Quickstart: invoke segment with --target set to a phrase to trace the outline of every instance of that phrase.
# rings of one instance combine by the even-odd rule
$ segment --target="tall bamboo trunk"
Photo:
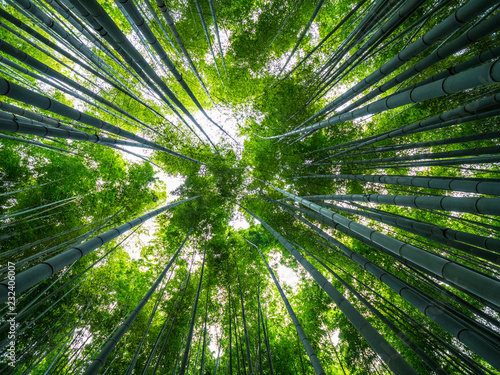
[[[247,240],[246,241],[256,248],[264,262],[266,266],[268,271],[272,278],[278,290],[292,321],[294,325],[301,342],[306,352],[310,359],[314,369],[317,375],[326,374],[319,360],[296,315],[288,300],[279,283],[274,273],[267,262],[265,258],[258,247],[254,244]]]
[[[108,231],[78,246],[66,250],[58,255],[47,260],[16,275],[16,292],[18,294],[24,291],[49,277],[70,264],[80,259],[104,244],[119,236],[134,227],[155,216],[162,213],[171,208],[198,197],[194,197],[180,201],[175,202],[130,221],[118,227]],[[4,280],[0,285],[0,303],[7,301],[8,291],[8,280]]]
[[[421,291],[416,289],[390,273],[349,248],[303,218],[301,221],[307,225],[353,261],[357,263],[365,270],[374,276],[389,287],[403,298],[414,306],[421,312],[435,322],[452,335],[484,358],[497,369],[500,366],[499,361],[500,356],[495,354],[498,350],[491,342],[487,342],[481,332],[481,327],[474,322],[465,324],[465,320],[451,313],[443,313],[442,309],[435,306],[436,300],[430,297],[427,298]],[[322,219],[321,214],[314,218],[325,224],[328,219]],[[301,217],[294,214],[297,218]]]
[[[240,277],[237,264],[235,262],[238,279],[238,281],[240,292],[240,297],[242,313],[243,324],[245,336],[246,350],[247,359],[249,370],[249,375],[253,375],[252,360],[251,361],[250,348],[250,340],[249,335],[246,318],[244,304],[242,288]]]
[[[315,267],[311,264],[282,236],[261,219],[257,216],[242,206],[240,206],[262,224],[294,257],[308,272],[335,303],[374,350],[394,373],[399,374],[416,374],[415,370],[407,363],[404,359],[379,333],[333,286]]]
[[[206,258],[206,246],[205,248],[205,252],[202,265],[201,271],[200,278],[193,308],[192,314],[189,331],[187,336],[185,348],[180,368],[179,375],[185,375],[189,357],[191,343],[195,324],[197,308],[199,300],[203,278],[204,267]]]
[[[135,320],[140,312],[146,304],[157,288],[176,259],[191,233],[192,229],[191,229],[186,236],[183,242],[155,282],[125,321],[107,343],[97,357],[91,363],[84,373],[86,375],[97,374],[99,370],[104,364],[118,342],[128,330]]]

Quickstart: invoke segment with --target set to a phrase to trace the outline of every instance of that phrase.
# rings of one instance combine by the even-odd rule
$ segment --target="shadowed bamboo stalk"
[[[180,287],[180,291],[178,293],[178,297],[174,304],[173,310],[170,310],[168,315],[165,319],[160,332],[157,337],[146,362],[141,373],[141,375],[147,374],[153,358],[160,343],[167,327],[169,328],[163,343],[160,349],[153,373],[154,375],[157,370],[162,356],[171,334],[174,324],[177,319],[178,313],[182,304],[185,293],[190,280],[191,272],[187,272],[184,280]]]
[[[164,27],[163,23],[160,20],[154,8],[151,3],[152,0],[146,0],[145,2],[148,9],[153,16],[155,22],[160,28],[162,32],[162,34],[161,35],[165,37],[170,45],[174,50],[176,54],[183,63],[186,64],[185,60],[183,58],[182,54],[179,52],[168,33]]]
[[[360,215],[398,227],[407,230],[409,229],[422,236],[426,236],[430,239],[435,240],[439,238],[445,241],[451,240],[450,246],[454,246],[458,243],[473,245],[475,247],[482,248],[500,253],[500,240],[495,238],[484,236],[478,234],[461,231],[425,222],[408,217],[351,203],[353,206],[366,211],[354,210],[332,205],[331,208],[342,210]],[[495,261],[499,262],[500,258],[496,255],[488,251],[488,253],[495,257]],[[329,204],[325,204],[325,207],[331,206]]]
[[[207,330],[208,310],[209,290],[209,288],[207,288],[206,300],[205,305],[204,328],[203,329],[203,345],[201,362],[200,369],[200,373],[198,374],[203,375],[204,373],[205,364],[206,356],[206,346],[207,348],[206,340]]]
[[[2,134],[0,134],[0,138],[9,140],[21,143],[24,143],[28,144],[57,153],[63,155],[68,154],[79,157],[85,158],[85,156],[76,153],[69,150],[60,148],[45,144],[45,143],[25,139],[17,137],[10,136]],[[0,127],[1,129],[1,124]],[[0,196],[2,195],[1,193]]]
[[[274,371],[271,354],[271,349],[268,329],[266,324],[265,324],[263,311],[262,310],[262,306],[260,300],[260,295],[258,295],[258,307],[260,314],[260,319],[259,326],[261,323],[264,337],[264,339],[266,346],[266,352],[268,360],[269,370],[270,375],[274,375]]]
[[[466,178],[456,177],[450,178],[434,176],[419,176],[385,175],[368,175],[346,174],[338,174],[334,175],[323,175],[301,176],[296,178],[324,178],[336,180],[350,180],[355,181],[377,183],[389,185],[408,186],[443,190],[467,192],[491,195],[500,195],[500,179]]]
[[[132,98],[151,110],[153,110],[148,106],[134,94],[130,92],[125,88],[123,88],[88,65],[84,62],[76,58],[66,50],[57,45],[24,23],[2,9],[0,9],[0,16],[7,20],[17,27],[30,35],[40,42],[44,44],[86,70],[96,77],[98,77],[118,90]],[[21,35],[10,28],[6,28],[3,22],[1,25],[16,35]]]
[[[65,0],[57,0],[57,4],[55,0],[46,0],[65,20],[71,24],[71,27],[77,30],[86,38],[99,49],[109,57],[112,61],[125,70],[126,74],[130,76],[134,76],[133,72],[119,59],[116,57],[102,40],[89,29],[82,20],[83,19],[81,15],[76,8],[71,8],[77,16],[76,16],[69,10],[71,9],[60,2]]]
[[[197,366],[199,357],[200,349],[201,351],[202,336],[200,336],[200,338],[198,340],[198,348],[193,369],[192,375],[195,375],[196,373]]]
[[[83,15],[100,34],[105,38],[130,66],[148,85],[152,90],[161,96],[160,89],[162,93],[166,94],[169,98],[193,123],[198,124],[177,97],[156,73],[154,70],[128,40],[124,34],[98,2],[91,0],[83,2],[79,0],[68,0],[81,11]]]
[[[24,291],[49,277],[70,264],[80,259],[104,244],[108,242],[147,220],[162,213],[171,208],[194,199],[198,198],[198,196],[172,203],[119,226],[104,233],[75,247],[70,248],[51,258],[16,275],[16,285],[15,283],[16,296]],[[7,301],[9,287],[8,280],[5,280],[0,283],[0,303]]]
[[[342,58],[346,54],[366,37],[373,32],[376,25],[376,21],[381,18],[380,12],[383,7],[384,1],[373,1],[349,26],[353,25],[359,18],[361,20],[338,47],[336,51],[331,56],[316,73],[313,77],[308,80],[306,84],[309,85],[320,77],[320,80],[328,76]],[[296,114],[303,110],[314,98],[307,100],[307,102]],[[305,125],[305,123],[301,123],[298,127]]]
[[[417,40],[404,49],[374,72],[362,80],[303,123],[304,125],[319,116],[342,105],[367,88],[373,85],[428,48],[460,28],[470,20],[493,5],[490,0],[470,0],[447,18]]]
[[[97,103],[98,101],[107,105],[115,106],[103,98],[100,100],[97,95],[91,92],[87,94],[93,97],[97,102],[93,101],[73,90],[68,87],[57,84],[58,80],[51,77],[47,78],[31,71],[15,63],[4,57],[0,57],[0,62],[4,63],[16,70],[29,76],[35,80],[52,86],[61,93],[64,93],[82,101],[85,103],[113,116],[118,120],[126,122],[144,131],[144,127],[160,135],[163,135],[150,126],[138,120],[135,120],[145,127],[140,126],[126,118],[123,117],[113,112]],[[70,86],[75,86],[65,81],[63,84]]]
[[[246,241],[250,244],[256,248],[264,262],[267,268],[270,275],[271,275],[276,286],[295,327],[298,335],[303,346],[306,352],[310,359],[316,374],[318,375],[322,374],[326,374],[314,350],[311,345],[309,340],[306,335],[297,317],[286,296],[281,287],[274,273],[267,262],[265,258],[258,247],[258,246],[247,240]]]
[[[258,335],[257,333],[258,341],[258,367],[260,375],[263,375],[263,370],[262,351],[262,347],[261,342],[262,344],[261,335],[261,328],[260,321],[261,317],[260,314],[260,310],[258,307],[257,313]],[[260,279],[259,277],[257,296],[258,301],[260,302]]]
[[[382,165],[352,168],[350,168],[354,171],[362,169],[364,170],[383,169],[395,169],[417,167],[445,166],[468,165],[472,165],[489,164],[496,163],[500,162],[500,155],[496,154],[491,155],[457,158],[435,160],[404,162],[395,163],[387,165],[381,164]],[[320,165],[326,165],[324,164],[317,164]]]
[[[58,180],[49,181],[49,182],[36,185],[21,189],[10,191],[4,193],[0,193],[0,197],[18,193],[20,192],[34,189],[47,185],[60,181],[62,179],[56,179]]]
[[[160,284],[179,254],[181,250],[191,234],[192,228],[190,229],[184,240],[163,271],[148,291],[135,308],[130,314],[125,321],[115,333],[108,341],[97,357],[91,363],[84,373],[86,375],[97,374],[99,370],[105,363],[107,358],[111,353],[119,341],[128,330],[157,288]]]
[[[388,1],[380,13],[375,19],[384,19],[388,12],[390,18],[377,28],[376,30],[365,43],[361,46],[338,68],[334,72],[327,80],[325,76],[325,81],[320,88],[314,98],[337,79],[342,79],[338,77],[348,69],[352,70],[366,58],[366,54],[390,36],[392,32],[416,11],[425,1],[419,0],[408,0],[403,2],[393,1]],[[397,10],[391,17],[390,13],[395,9]]]
[[[295,258],[304,267],[320,286],[336,304],[358,331],[374,350],[395,374],[416,374],[415,370],[402,357],[380,334],[333,286],[316,268],[309,263],[305,257],[292,246],[288,241],[265,222],[253,213],[242,206],[241,207],[263,225]]]
[[[80,2],[79,0],[66,0],[76,7],[82,15],[92,26],[97,31],[106,39],[151,90],[158,95],[159,98],[191,129],[187,123],[163,94],[166,94],[173,103],[195,124],[199,126],[192,116],[176,96],[157,74],[141,55],[133,46],[114,22],[104,10],[97,2],[93,1]]]
[[[410,303],[426,316],[438,324],[444,329],[485,359],[493,366],[498,369],[500,368],[500,353],[495,345],[485,339],[477,322],[467,322],[460,318],[458,314],[453,314],[450,310],[446,311],[436,305],[437,300],[427,296],[421,291],[413,287],[377,265],[358,253],[353,251],[342,243],[297,214],[290,210],[286,210],[312,229],[335,247],[339,249],[344,255],[356,263],[379,280],[388,286],[400,296]],[[327,219],[313,212],[311,215],[314,219],[324,224],[331,226],[332,223]],[[292,209],[299,209],[296,207],[285,205]],[[284,205],[283,203],[276,201],[279,205]],[[300,211],[306,211],[301,208]]]
[[[476,214],[495,215],[500,211],[500,198],[468,197],[436,196],[408,195],[393,195],[371,194],[345,194],[343,195],[320,195],[300,197],[309,201],[320,200],[352,201],[367,202],[400,206],[422,209],[427,209],[460,212],[464,212]]]
[[[70,291],[83,282],[89,275],[87,272],[92,269],[91,273],[95,270],[94,266],[96,265],[112,253],[133,234],[137,230],[135,230],[130,234],[117,245],[81,272],[47,295],[45,295],[37,302],[38,299],[54,285],[60,280],[66,271],[55,281],[45,289],[43,293],[34,298],[21,310],[20,310],[16,316],[16,320],[20,322],[27,316],[38,310],[55,295],[62,291],[78,279],[84,275],[86,276],[70,289]],[[40,318],[40,314],[38,316],[26,323],[22,329],[19,327],[17,332],[18,336],[36,322]],[[4,325],[0,327],[0,333],[5,333],[9,329],[8,325]],[[59,301],[70,292],[66,291],[62,297],[57,300]],[[6,341],[0,342],[0,347],[4,347]],[[56,305],[54,302],[49,309]]]
[[[134,369],[136,364],[143,345],[151,326],[157,310],[165,292],[166,288],[174,274],[175,266],[169,277],[159,292],[152,310],[146,327],[132,359],[129,364],[127,368],[126,375],[130,375]]]
[[[500,45],[483,52],[478,55],[471,58],[457,65],[448,68],[440,72],[435,74],[430,77],[419,82],[409,86],[404,89],[409,90],[415,87],[421,86],[426,84],[432,82],[445,78],[449,76],[454,75],[472,68],[485,63],[493,59],[500,57]]]
[[[354,232],[362,237],[383,247],[390,256],[404,259],[424,268],[429,274],[437,276],[442,276],[447,283],[464,288],[497,306],[500,306],[500,295],[496,292],[500,286],[500,281],[491,278],[487,276],[448,259],[426,251],[417,247],[391,237],[335,213],[310,201],[287,192],[266,182],[262,182],[266,185],[327,218],[344,228]]]
[[[78,197],[71,197],[43,205],[32,208],[14,212],[3,216],[4,217],[0,217],[0,220],[4,220],[31,212],[44,208],[49,207],[56,205],[65,204],[67,204],[63,202],[71,202],[81,197],[76,196]]]

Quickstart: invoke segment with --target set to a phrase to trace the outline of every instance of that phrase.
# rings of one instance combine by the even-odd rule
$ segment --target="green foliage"
[[[328,374],[385,374],[391,372],[354,326],[282,244],[244,209],[248,209],[285,237],[319,257],[449,373],[493,373],[495,368],[384,283],[389,276],[375,277],[318,234],[275,202],[285,197],[264,182],[298,195],[364,194],[482,196],[475,193],[312,177],[316,174],[416,175],[498,182],[499,163],[443,164],[415,167],[396,158],[415,154],[496,146],[499,137],[430,147],[387,151],[379,147],[441,139],[500,130],[495,117],[386,139],[337,156],[320,165],[313,164],[350,147],[345,144],[411,124],[498,92],[498,84],[469,89],[447,96],[391,109],[370,117],[346,121],[300,137],[272,138],[303,126],[311,117],[451,14],[464,2],[450,1],[436,12],[434,2],[425,2],[387,37],[370,46],[344,70],[340,69],[398,9],[398,2],[378,13],[383,19],[361,29],[374,2],[367,2],[297,69],[288,74],[356,5],[346,0],[326,1],[286,71],[277,76],[318,2],[300,1],[280,33],[276,35],[296,1],[214,0],[227,69],[225,76],[208,0],[199,0],[211,36],[216,62],[211,56],[194,0],[165,2],[185,45],[216,105],[212,104],[183,56],[155,0],[149,0],[159,24],[144,1],[133,2],[188,86],[210,116],[227,109],[230,114],[217,123],[237,138],[236,142],[218,134],[216,128],[200,111],[179,82],[150,56],[151,46],[144,45],[114,2],[98,1],[139,52],[126,62],[103,36],[107,31],[78,18],[109,49],[108,53],[79,34],[47,4],[32,3],[69,29],[105,63],[96,64],[25,11],[3,4],[4,9],[70,53],[74,60],[62,55],[5,19],[6,23],[41,49],[37,49],[0,26],[0,37],[135,116],[139,121],[84,103],[24,74],[1,65],[0,76],[157,144],[151,148],[125,147],[147,159],[133,163],[127,154],[101,144],[3,132],[73,152],[63,153],[6,139],[0,141],[0,259],[16,263],[17,274],[85,241],[173,201],[194,197],[107,243],[17,297],[18,317],[18,365],[11,373],[56,373],[81,373],[112,334],[134,310],[190,232],[177,261],[103,365],[102,374],[125,374],[137,351],[133,373],[176,373],[183,356],[204,253],[207,259],[188,363],[194,375],[201,365],[206,314],[205,374],[219,373],[249,374],[249,359],[255,374],[270,374],[271,358],[275,374],[314,373],[278,292],[253,244],[259,248],[274,270],[312,346]],[[341,231],[302,215],[324,232],[425,295],[426,299],[498,349],[498,307],[469,291],[397,255],[381,250],[381,244],[359,239],[359,233]],[[498,280],[498,265],[462,250],[468,242],[437,242],[438,229],[427,237],[340,210],[335,213]],[[498,239],[498,217],[407,208],[394,205],[362,204],[361,209],[374,208],[439,226],[492,239]],[[433,373],[409,347],[342,284],[302,250],[300,251],[419,373]],[[383,94],[388,96],[498,45],[498,31],[466,47]],[[166,93],[144,81],[154,79],[138,73],[140,64],[147,63],[214,140],[216,151],[186,115],[182,122],[167,104]],[[133,141],[75,121],[62,120],[62,124],[82,133]],[[50,107],[35,107],[27,100],[5,96],[2,100],[26,110],[56,118]],[[432,47],[377,82],[383,84],[431,53]],[[183,183],[168,195],[163,177],[183,179]],[[492,17],[483,12],[443,42],[445,46],[481,17]],[[195,163],[159,150],[162,146],[203,163]],[[395,162],[347,163],[394,156]],[[310,121],[307,125],[332,117],[333,111]],[[82,66],[87,64],[109,81],[99,78]],[[238,118],[237,129],[228,129],[233,118]],[[495,250],[476,243],[473,250]],[[377,87],[364,88],[357,99]],[[8,326],[3,314],[0,331]],[[194,371],[199,342],[202,348]],[[238,220],[249,224],[237,230]],[[338,206],[354,208],[346,200]],[[0,125],[8,123],[2,111]],[[6,267],[0,270],[3,280],[7,275]],[[17,114],[16,121],[29,121]]]

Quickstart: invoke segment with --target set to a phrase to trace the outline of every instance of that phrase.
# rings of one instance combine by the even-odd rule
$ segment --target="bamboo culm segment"
[[[134,227],[157,215],[162,213],[169,209],[186,202],[198,198],[198,196],[176,202],[160,208],[108,231],[75,247],[70,248],[51,258],[16,275],[16,294],[19,294],[49,277],[63,268],[80,259],[104,244],[119,236]],[[4,280],[0,285],[0,303],[6,302],[8,294],[8,280]]]
[[[282,138],[306,132],[315,131],[330,126],[365,116],[379,113],[406,105],[420,102],[464,91],[468,89],[500,82],[500,65],[499,61],[495,61],[444,79],[415,88],[406,92],[396,93],[354,111],[334,116],[324,121],[319,122],[312,125],[283,134],[270,137],[263,137],[267,139]]]
[[[365,78],[305,122],[307,122],[326,112],[337,108],[367,88],[373,85],[425,50],[430,46],[449,35],[454,31],[460,28],[471,19],[492,6],[491,0],[471,0],[460,8],[424,35],[404,49],[374,72]]]
[[[258,247],[249,241],[247,241],[257,249],[267,268],[269,273],[272,277],[275,284],[290,316],[295,327],[298,335],[310,359],[314,369],[317,375],[322,375],[326,374],[322,366],[303,329],[295,313],[289,302],[278,281],[274,273],[267,262],[265,258]]]
[[[305,206],[329,219],[343,227],[367,239],[384,248],[389,255],[409,261],[423,268],[431,274],[441,277],[452,285],[456,285],[465,289],[473,293],[497,306],[500,306],[500,296],[497,292],[500,287],[500,282],[487,276],[448,259],[426,251],[422,249],[386,235],[333,212],[310,201],[287,192],[268,183],[263,182],[268,186],[280,192],[286,196]]]
[[[434,196],[400,195],[364,194],[346,194],[344,195],[327,195],[307,196],[302,198],[309,200],[325,200],[369,202],[383,204],[394,205],[422,209],[428,209],[459,212],[465,212],[474,214],[497,215],[500,211],[500,198],[468,197]]]
[[[400,296],[420,311],[429,318],[485,359],[495,368],[500,369],[500,351],[488,342],[469,325],[460,320],[458,316],[453,316],[451,312],[443,310],[433,303],[433,299],[377,265],[358,253],[353,251],[342,243],[292,211],[287,210],[338,249],[347,257],[388,286]],[[322,217],[322,215],[312,212],[314,219],[324,224],[331,226],[329,219]],[[296,207],[285,205],[293,209],[297,209]]]
[[[380,334],[333,286],[315,267],[282,236],[261,219],[245,208],[240,206],[247,212],[260,222],[297,260],[303,266],[341,310],[369,344],[395,374],[416,374],[415,370],[402,357]]]
[[[389,185],[408,186],[444,190],[476,193],[490,195],[500,195],[500,179],[462,178],[447,178],[435,176],[409,176],[387,175],[369,175],[347,174],[338,174],[336,175],[322,175],[302,176],[297,178],[324,178],[338,180],[342,179],[355,181],[377,183]]]
[[[159,285],[176,259],[190,235],[191,230],[186,236],[183,242],[171,259],[163,271],[148,291],[135,308],[129,315],[126,320],[108,341],[97,357],[91,363],[84,373],[86,375],[97,374],[99,370],[104,364],[106,360],[125,333],[126,333]]]
[[[460,36],[449,43],[436,49],[432,54],[422,59],[410,68],[406,70],[355,102],[337,113],[339,114],[348,112],[352,110],[401,83],[414,76],[431,66],[474,43],[477,42],[486,36],[500,29],[500,14],[496,14],[487,20],[482,22],[468,30]]]

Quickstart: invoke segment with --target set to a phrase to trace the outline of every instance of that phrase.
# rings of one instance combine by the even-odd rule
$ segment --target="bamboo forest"
[[[500,0],[1,0],[0,11],[0,374],[278,375],[283,374],[375,375],[390,374],[500,374]]]

